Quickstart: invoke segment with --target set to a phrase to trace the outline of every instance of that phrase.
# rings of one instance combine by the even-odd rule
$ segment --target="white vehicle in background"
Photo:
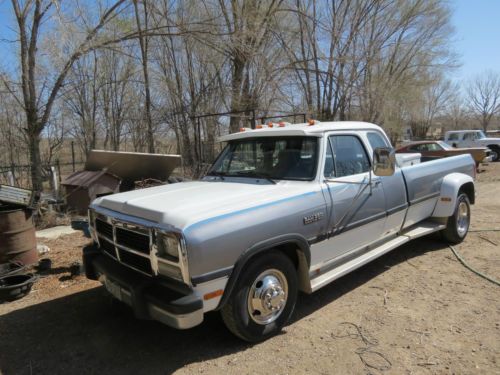
[[[488,147],[491,151],[492,161],[498,161],[500,158],[500,138],[493,138],[487,137],[482,130],[461,130],[459,131],[449,131],[445,133],[444,141],[448,144],[453,147],[461,148],[468,147]]]

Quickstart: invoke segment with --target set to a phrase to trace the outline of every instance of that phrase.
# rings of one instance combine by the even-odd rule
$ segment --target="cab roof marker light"
[[[256,124],[256,129],[262,129],[263,127],[263,125],[259,125],[261,124],[257,125]]]
[[[308,122],[308,126],[316,125],[316,124],[320,122],[318,121],[313,119],[309,119]]]

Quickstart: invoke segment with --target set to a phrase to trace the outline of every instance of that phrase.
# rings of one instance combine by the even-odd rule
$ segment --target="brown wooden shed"
[[[96,198],[100,196],[119,192],[121,179],[118,177],[105,171],[78,171],[67,177],[62,183],[65,190],[65,195],[68,211],[71,211],[80,215],[86,215],[89,204]]]

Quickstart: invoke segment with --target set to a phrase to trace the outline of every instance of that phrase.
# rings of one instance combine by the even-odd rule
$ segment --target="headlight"
[[[157,257],[164,258],[170,261],[175,262],[179,262],[179,258],[180,244],[178,238],[172,234],[158,233],[156,238],[158,252]]]

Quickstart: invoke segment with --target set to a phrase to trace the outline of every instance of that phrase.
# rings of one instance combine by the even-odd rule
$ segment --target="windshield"
[[[240,177],[252,177],[272,179],[297,180],[311,180],[315,178],[317,154],[317,137],[293,137],[276,138],[264,137],[249,139],[244,139],[230,142],[222,152],[208,173],[210,175]]]
[[[439,141],[437,142],[443,149],[448,150],[452,150],[453,148],[446,143],[442,141]]]

